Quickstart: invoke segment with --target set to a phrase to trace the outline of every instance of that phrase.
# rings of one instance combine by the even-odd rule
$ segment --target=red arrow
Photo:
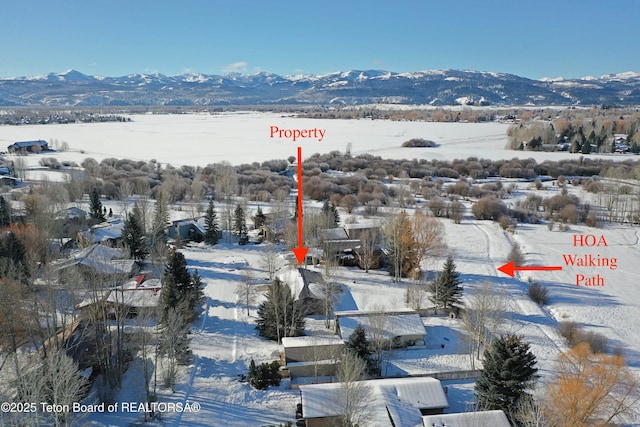
[[[303,227],[302,194],[303,194],[302,187],[302,162],[301,147],[298,147],[297,156],[297,162],[298,195],[297,204],[298,210],[297,214],[298,220],[298,247],[292,249],[293,252],[298,260],[298,264],[302,264],[305,258],[309,248],[303,247]]]
[[[558,270],[562,270],[562,266],[516,266],[513,260],[501,266],[496,269],[514,278],[514,271],[543,271]]]

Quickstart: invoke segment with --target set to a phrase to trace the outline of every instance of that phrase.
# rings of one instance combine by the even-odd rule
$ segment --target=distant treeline
[[[104,122],[126,122],[131,121],[131,118],[116,114],[106,114],[83,111],[39,111],[34,110],[30,111],[6,111],[0,114],[0,125],[18,125],[41,124],[64,124],[81,122],[81,123]]]
[[[636,111],[625,114],[618,111],[605,111],[597,115],[586,116],[574,114],[570,115],[564,112],[552,119],[540,119],[511,126],[508,131],[509,139],[509,148],[518,150],[541,151],[551,151],[560,150],[584,154],[622,152],[640,153],[640,114]]]

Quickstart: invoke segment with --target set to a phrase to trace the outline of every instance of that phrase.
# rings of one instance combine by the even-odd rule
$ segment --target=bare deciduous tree
[[[377,233],[370,229],[363,231],[360,237],[360,250],[358,254],[361,264],[364,269],[367,274],[373,265],[376,260],[377,256],[376,251],[378,241],[378,237]]]
[[[500,325],[504,319],[508,304],[506,296],[502,292],[498,291],[494,285],[489,282],[483,282],[468,298],[467,303],[462,315],[463,324],[469,335],[469,352],[472,368],[475,369],[475,360],[480,358],[482,348],[490,344]]]
[[[186,355],[188,346],[187,329],[184,319],[179,308],[170,308],[168,312],[162,333],[162,351],[166,358],[166,366],[163,374],[165,386],[171,388],[172,392],[175,392],[176,377],[178,370],[178,366],[181,361]]]
[[[405,301],[408,307],[419,312],[419,311],[423,309],[428,299],[427,290],[427,286],[425,282],[421,279],[419,280],[413,281],[407,285],[405,293]]]
[[[384,351],[390,350],[392,345],[391,338],[388,332],[388,317],[383,306],[375,306],[371,313],[369,315],[369,323],[366,329],[367,335],[372,353],[373,363],[373,370],[376,375],[382,375],[382,371]]]
[[[250,308],[256,301],[259,294],[255,286],[255,279],[251,273],[247,270],[243,270],[241,274],[242,281],[236,286],[235,291],[239,301],[244,304],[247,312],[247,317],[251,316],[250,315]]]
[[[340,384],[334,399],[330,404],[334,407],[336,411],[340,416],[335,419],[333,424],[337,427],[358,426],[365,426],[372,421],[371,416],[370,406],[373,400],[372,392],[367,383],[363,381],[366,377],[366,362],[352,352],[343,352],[338,369],[337,377]]]

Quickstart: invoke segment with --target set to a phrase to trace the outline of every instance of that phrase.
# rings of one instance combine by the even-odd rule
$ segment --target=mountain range
[[[356,105],[378,103],[396,104],[475,105],[510,106],[516,105],[617,106],[640,105],[640,73],[630,72],[575,79],[560,78],[535,80],[510,74],[462,70],[441,70],[400,73],[375,70],[338,72],[322,75],[281,76],[273,73],[209,75],[195,73],[170,76],[159,74],[132,74],[120,77],[89,76],[74,70],[61,73],[51,73],[43,76],[0,78],[0,106],[213,106],[236,105]]]

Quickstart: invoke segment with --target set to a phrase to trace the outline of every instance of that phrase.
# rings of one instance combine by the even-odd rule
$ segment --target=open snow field
[[[571,320],[609,337],[611,347],[619,347],[631,367],[640,374],[640,243],[640,229],[629,226],[607,226],[601,230],[573,225],[569,231],[548,230],[546,225],[519,225],[513,234],[505,232],[495,222],[477,221],[468,213],[460,225],[445,219],[446,239],[467,293],[487,281],[508,297],[508,319],[502,330],[523,335],[537,357],[542,380],[554,377],[554,362],[560,352],[568,348],[557,330],[557,321]],[[0,127],[0,147],[17,141],[39,139],[66,141],[72,150],[50,155],[80,163],[86,156],[99,160],[106,157],[127,158],[164,163],[198,165],[226,161],[235,164],[293,156],[300,144],[305,157],[317,152],[344,151],[350,143],[352,154],[369,153],[383,157],[445,159],[477,157],[503,160],[518,156],[532,157],[539,161],[574,157],[567,153],[525,153],[505,150],[507,125],[498,123],[481,124],[299,119],[266,113],[237,113],[231,114],[151,115],[133,116],[132,123],[114,123]],[[191,341],[194,357],[193,365],[184,369],[175,395],[164,391],[161,400],[199,402],[200,412],[166,414],[163,424],[178,426],[259,426],[292,420],[300,396],[283,382],[282,387],[259,392],[239,380],[239,375],[246,374],[251,357],[258,363],[276,359],[282,347],[258,337],[254,329],[256,306],[251,308],[249,317],[234,291],[243,280],[242,270],[250,271],[264,285],[267,274],[262,267],[263,245],[220,244],[211,249],[201,244],[183,250],[191,270],[197,267],[205,282],[206,306],[203,315],[194,325]],[[428,337],[424,348],[395,351],[390,358],[389,373],[416,373],[470,369],[470,361],[460,337],[462,322],[439,317],[425,319]],[[344,308],[372,309],[382,306],[391,309],[404,308],[405,284],[393,282],[386,272],[340,268],[335,276],[349,291]],[[512,242],[519,243],[528,265],[563,265],[563,271],[519,272],[514,279],[495,270],[506,261]],[[270,125],[293,129],[327,129],[323,142],[269,140]],[[617,269],[565,266],[563,254],[617,257]],[[463,382],[450,385],[451,412],[463,410],[472,398],[472,384]],[[526,288],[528,278],[548,286],[550,303],[542,309],[528,298]],[[87,418],[89,425],[122,425],[137,419],[131,413]],[[604,235],[608,246],[575,248],[573,235]],[[434,148],[400,148],[401,143],[412,138],[432,139],[441,145]],[[575,286],[578,273],[588,276],[600,275],[606,284],[597,287]],[[143,401],[142,392],[124,388],[118,400]],[[429,270],[440,270],[444,258],[424,263]],[[30,155],[27,162],[36,166],[40,156]],[[606,156],[619,159],[630,156]],[[447,342],[444,350],[438,345]]]
[[[304,158],[316,153],[327,153],[334,150],[344,152],[350,143],[352,155],[367,153],[385,158],[419,158],[444,160],[463,159],[473,156],[495,160],[524,156],[539,161],[564,158],[571,155],[567,153],[523,152],[506,151],[508,123],[452,123],[410,122],[379,120],[352,120],[306,119],[271,113],[244,112],[246,113],[164,115],[132,115],[132,122],[84,123],[51,125],[0,126],[0,150],[15,142],[41,139],[68,143],[70,150],[64,153],[46,153],[62,160],[71,160],[80,164],[87,156],[99,160],[109,157],[148,161],[154,159],[161,163],[170,163],[176,166],[187,165],[202,166],[227,160],[234,165],[296,156],[296,146],[302,146]],[[270,126],[277,126],[281,129],[325,129],[326,133],[321,143],[314,139],[298,140],[270,138]],[[402,148],[400,144],[412,138],[423,138],[435,141],[439,146],[431,148]],[[608,158],[629,158],[625,156],[602,155]],[[29,161],[37,161],[39,156],[28,156]]]

